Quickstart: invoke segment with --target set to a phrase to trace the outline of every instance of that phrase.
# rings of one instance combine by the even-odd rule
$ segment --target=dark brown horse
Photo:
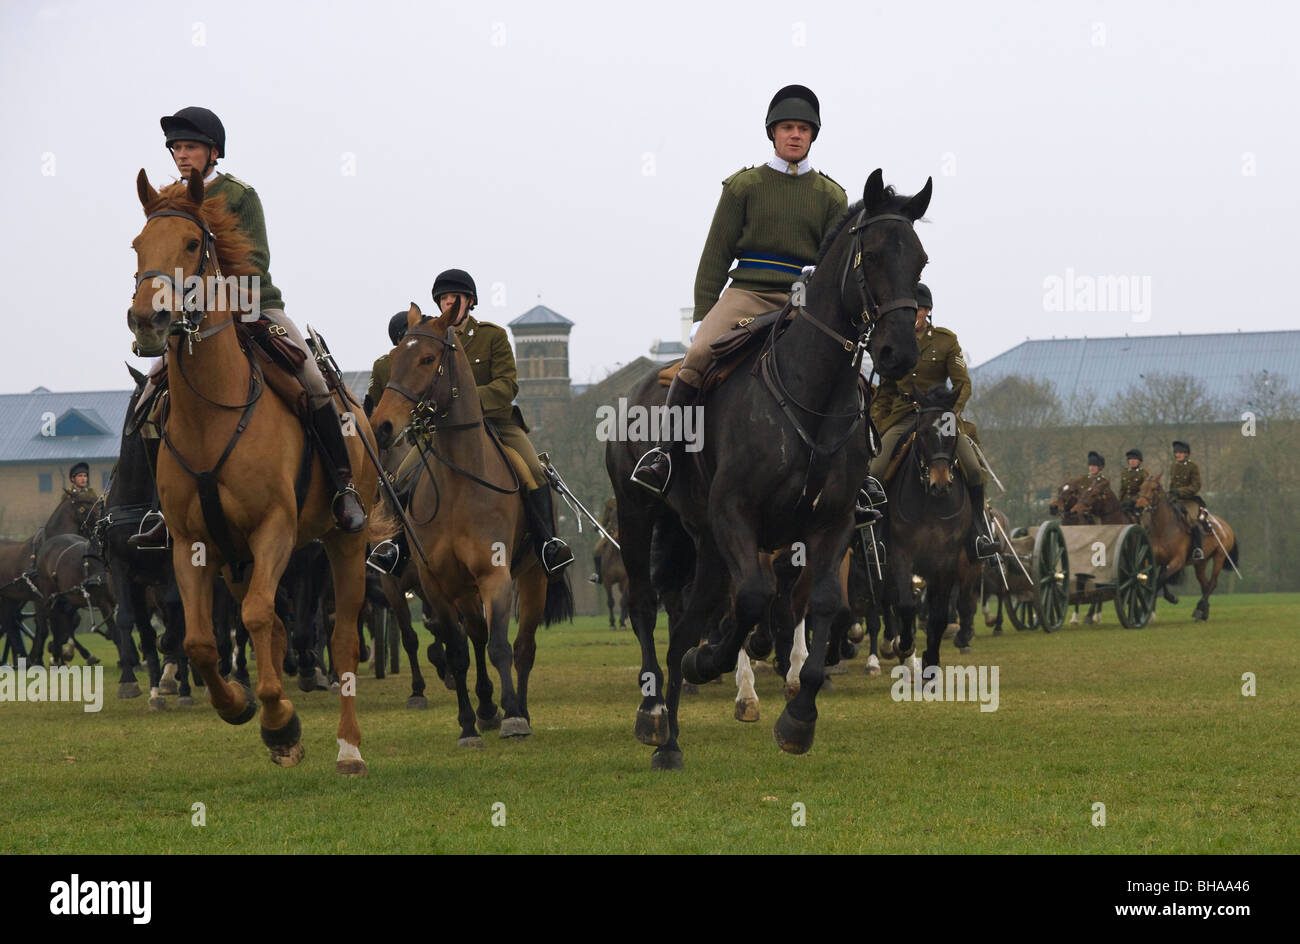
[[[1126,512],[1108,482],[1099,481],[1086,487],[1075,496],[1071,510],[1074,516],[1080,518],[1082,522],[1106,524],[1121,524],[1134,523],[1135,519]]]
[[[358,616],[363,597],[367,533],[344,533],[334,529],[329,482],[298,415],[278,396],[261,396],[267,381],[257,355],[241,343],[233,311],[187,310],[180,284],[163,293],[177,269],[184,276],[256,276],[260,270],[234,216],[220,197],[205,201],[200,175],[155,192],[141,169],[136,190],[148,221],[133,243],[138,261],[135,292],[127,317],[140,355],[166,354],[171,406],[158,459],[157,481],[162,509],[173,538],[173,564],[185,612],[187,656],[204,679],[213,707],[228,724],[251,721],[258,707],[246,690],[221,678],[212,622],[213,581],[220,570],[242,608],[242,616],[253,643],[259,670],[256,695],[262,706],[262,737],[276,765],[294,766],[303,758],[300,722],[281,682],[287,632],[274,607],[276,590],[293,548],[320,537],[331,563],[338,614],[331,646],[342,680],[336,771],[347,776],[365,774],[355,700],[359,649]],[[351,435],[344,435],[358,492],[367,507],[377,490],[377,473],[367,461],[361,439],[372,435],[360,409],[337,397],[339,411],[352,413]],[[311,480],[300,501],[294,485],[305,456]],[[381,539],[387,522],[371,517],[370,537]]]
[[[626,627],[628,616],[628,598],[629,590],[628,575],[619,549],[608,541],[603,541],[599,555],[601,563],[601,582],[606,591],[609,616],[609,625],[611,629]],[[619,591],[620,607],[617,628],[615,622],[615,604],[614,591],[617,587]],[[611,532],[617,539],[617,532],[615,528]]]
[[[1136,505],[1151,542],[1156,564],[1162,567],[1157,586],[1168,599],[1172,596],[1166,586],[1183,568],[1190,559],[1192,550],[1190,533],[1175,499],[1165,491],[1161,483],[1162,472],[1148,477],[1141,487]],[[1229,559],[1236,565],[1239,551],[1237,538],[1231,526],[1221,518],[1211,515],[1212,526],[1206,529],[1201,544],[1205,559],[1192,561],[1202,592],[1201,597],[1193,612],[1193,619],[1199,621],[1208,619],[1210,596],[1216,587],[1220,573]]]
[[[429,559],[419,561],[421,583],[434,612],[436,633],[446,648],[448,667],[456,681],[461,746],[482,747],[476,721],[495,727],[496,711],[486,673],[479,673],[479,712],[471,706],[467,688],[468,654],[467,637],[484,646],[499,675],[505,719],[499,724],[502,739],[532,735],[527,697],[529,676],[535,660],[537,625],[572,618],[572,596],[565,578],[551,583],[526,538],[526,516],[516,469],[485,423],[469,360],[451,325],[460,311],[456,306],[436,319],[427,317],[412,303],[406,335],[391,354],[391,380],[370,418],[381,448],[388,448],[413,421],[423,470],[411,493],[410,513],[416,536]],[[512,651],[508,636],[514,580],[518,581],[519,624]]]

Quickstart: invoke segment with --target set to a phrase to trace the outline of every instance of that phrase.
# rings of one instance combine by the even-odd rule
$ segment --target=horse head
[[[462,402],[473,400],[477,407],[477,397],[462,397],[457,377],[456,360],[458,342],[452,323],[456,318],[461,300],[457,299],[456,306],[436,318],[424,315],[414,302],[409,308],[407,332],[390,354],[390,379],[384,394],[371,415],[371,423],[380,449],[388,449],[397,437],[399,421],[403,430],[409,425],[426,427],[431,430],[436,420],[450,418],[453,409]],[[470,391],[474,393],[473,377],[469,374]],[[402,409],[408,410],[408,416],[402,417]]]
[[[205,206],[203,181],[195,173],[190,180],[154,190],[142,168],[137,176],[137,192],[146,216],[146,224],[132,244],[137,256],[135,287],[128,313],[128,326],[135,337],[135,352],[144,357],[164,354],[169,336],[195,330],[207,310],[202,279],[207,275],[221,278],[223,263],[226,275],[252,275],[260,271],[250,257],[253,245],[238,229],[238,222],[219,198]]]
[[[914,448],[922,479],[931,495],[939,495],[947,492],[953,483],[953,466],[959,435],[954,408],[958,392],[945,384],[935,386],[919,394],[916,399],[920,409],[917,424]]]
[[[1144,512],[1157,506],[1164,499],[1164,491],[1160,481],[1162,473],[1157,473],[1149,476],[1140,487],[1139,494],[1135,502],[1135,506],[1139,513]]]

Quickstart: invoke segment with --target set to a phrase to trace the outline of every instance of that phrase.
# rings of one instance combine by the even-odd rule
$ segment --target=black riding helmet
[[[173,115],[162,117],[160,123],[165,135],[165,143],[168,148],[176,141],[196,141],[216,148],[222,157],[226,157],[226,136],[224,126],[216,114],[208,109],[196,106],[190,106],[181,109]]]
[[[466,294],[471,297],[470,310],[477,306],[477,292],[474,280],[466,271],[459,269],[448,269],[438,275],[432,289],[433,302],[437,305],[442,295],[455,292]]]
[[[393,345],[396,346],[401,340],[408,328],[409,311],[400,311],[391,317],[388,326],[388,334]]]
[[[820,127],[819,102],[817,96],[807,87],[800,85],[790,85],[779,90],[771,101],[766,117],[765,126],[770,141],[775,139],[771,128],[779,122],[789,120],[808,122],[812,127],[812,141],[816,140]]]
[[[931,290],[923,283],[918,283],[915,298],[918,308],[924,308],[933,309],[933,302]]]

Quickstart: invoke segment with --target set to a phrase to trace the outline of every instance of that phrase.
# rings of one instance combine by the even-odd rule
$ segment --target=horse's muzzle
[[[140,356],[156,357],[162,355],[166,349],[167,334],[171,321],[171,312],[166,310],[147,312],[139,312],[133,309],[128,309],[128,326],[135,338],[132,348],[134,353]]]

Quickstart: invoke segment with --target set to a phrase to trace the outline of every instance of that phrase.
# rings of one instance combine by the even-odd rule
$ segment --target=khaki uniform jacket
[[[1135,502],[1139,496],[1141,487],[1148,477],[1148,473],[1139,467],[1138,469],[1125,469],[1121,475],[1121,487],[1118,497],[1121,504],[1128,502]]]
[[[1179,499],[1190,500],[1198,498],[1202,484],[1198,466],[1189,460],[1182,462],[1175,461],[1170,472],[1169,485],[1170,494]]]
[[[920,354],[915,370],[899,381],[883,380],[872,401],[870,414],[877,431],[882,434],[888,429],[910,415],[915,409],[914,396],[934,386],[949,381],[957,392],[954,411],[959,414],[970,397],[972,390],[971,381],[957,337],[951,330],[929,325],[918,338]]]

